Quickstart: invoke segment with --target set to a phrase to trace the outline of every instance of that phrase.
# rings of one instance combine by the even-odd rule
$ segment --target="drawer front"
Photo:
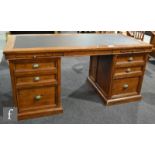
[[[18,91],[18,100],[19,112],[20,112],[28,110],[35,110],[43,108],[49,106],[54,106],[52,107],[56,106],[56,93],[57,87],[51,86],[49,87],[44,87],[40,88],[42,87],[27,89],[23,89]]]
[[[145,59],[144,54],[127,54],[125,55],[119,55],[117,58],[117,63],[121,63],[132,62],[140,61],[144,61],[144,57]]]
[[[143,73],[143,67],[123,67],[121,68],[117,68],[115,69],[114,78],[128,77],[131,76],[129,77],[136,76],[141,76]]]
[[[15,64],[15,70],[18,71],[23,71],[21,72],[28,71],[33,71],[47,69],[55,69],[57,65],[57,61],[55,60],[43,60],[39,59],[41,60],[27,60],[17,61]]]
[[[56,80],[56,75],[36,75],[36,76],[18,77],[16,79],[17,84],[20,84],[25,83],[23,84],[28,83],[32,83],[45,82],[49,80]]]
[[[118,68],[115,70],[115,74],[129,73],[140,71],[142,71],[143,68],[141,67],[125,67],[123,68]]]
[[[136,77],[132,78],[128,78],[115,80],[113,81],[112,92],[112,97],[115,98],[116,96],[116,99],[119,95],[119,97],[124,96],[128,96],[133,95],[138,93],[138,87],[140,79],[139,77]]]

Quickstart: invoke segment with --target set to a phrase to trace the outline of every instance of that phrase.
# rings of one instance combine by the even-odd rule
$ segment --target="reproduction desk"
[[[130,37],[119,34],[58,34],[54,35],[10,35],[4,52],[6,58],[9,62],[10,73],[12,82],[12,88],[15,106],[18,106],[18,119],[25,119],[49,115],[64,112],[61,103],[61,57],[66,56],[90,56],[90,66],[88,80],[101,96],[106,105],[111,105],[120,103],[137,101],[141,99],[140,93],[147,60],[148,60],[148,53],[151,52],[152,46],[143,42]]]

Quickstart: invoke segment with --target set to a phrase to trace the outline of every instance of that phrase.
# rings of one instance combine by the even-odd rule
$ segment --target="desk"
[[[148,54],[151,50],[152,46],[143,42],[130,37],[119,34],[57,34],[55,35],[10,35],[4,52],[6,59],[9,60],[10,73],[12,82],[12,88],[15,106],[18,106],[18,119],[24,119],[37,117],[60,113],[63,111],[61,103],[61,57],[66,56],[90,56],[90,66],[88,80],[97,91],[106,105],[110,105],[140,100],[141,98],[140,93]]]

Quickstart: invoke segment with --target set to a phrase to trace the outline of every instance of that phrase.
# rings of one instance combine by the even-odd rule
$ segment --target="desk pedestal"
[[[27,58],[27,59],[24,58],[9,60],[9,64],[12,83],[12,87],[15,106],[18,107],[18,119],[25,119],[32,118],[54,114],[61,113],[63,112],[63,109],[61,105],[61,94],[60,90],[61,82],[60,77],[61,79],[61,59],[56,57],[57,58],[41,58],[38,56],[32,56],[31,58]]]
[[[98,56],[91,56],[90,59],[90,64],[89,75],[88,80],[97,91],[103,99],[105,104],[107,105],[111,105],[121,103],[131,102],[141,100],[141,97],[142,98],[140,94],[146,63],[148,54],[142,53],[136,53],[134,54],[122,54],[118,55]]]

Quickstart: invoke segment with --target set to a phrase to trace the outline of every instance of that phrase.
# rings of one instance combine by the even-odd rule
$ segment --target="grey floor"
[[[105,123],[109,124],[115,123],[113,124],[120,123],[118,124],[124,123],[128,124],[129,123],[155,123],[155,60],[151,59],[149,63],[148,63],[143,85],[142,90],[143,100],[140,102],[129,103],[118,105],[108,107],[104,105],[101,99],[95,91],[86,80],[88,75],[89,57],[66,57],[62,59],[62,104],[64,109],[64,113],[58,115],[39,118],[20,121],[15,123],[64,123],[70,124],[75,123],[76,124],[85,123],[103,124]],[[0,65],[0,123],[6,123],[2,121],[2,111],[3,107],[8,106],[13,106],[12,100],[12,96],[10,78],[8,67],[8,65],[4,59]]]

